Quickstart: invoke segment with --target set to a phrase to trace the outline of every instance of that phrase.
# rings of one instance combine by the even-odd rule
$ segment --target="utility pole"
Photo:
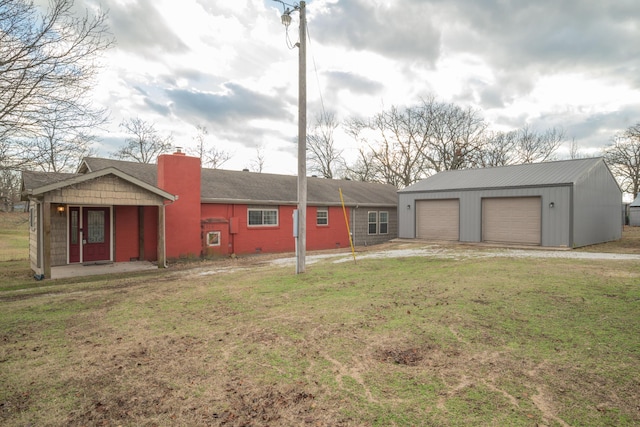
[[[307,194],[306,157],[306,32],[306,1],[300,1],[299,5],[292,6],[281,0],[273,0],[282,4],[285,9],[281,19],[283,25],[288,28],[292,20],[291,13],[295,11],[299,12],[300,21],[299,32],[299,41],[296,45],[299,49],[299,88],[298,123],[298,150],[297,205],[297,227],[294,234],[295,238],[296,264],[296,274],[305,273],[306,240]],[[288,7],[289,6],[293,7],[293,10]]]
[[[299,115],[298,120],[298,228],[298,242],[296,248],[296,274],[304,273],[306,260],[306,239],[307,195],[306,156],[306,20],[305,1],[300,1],[299,8],[300,23],[299,30],[299,105],[298,111]]]

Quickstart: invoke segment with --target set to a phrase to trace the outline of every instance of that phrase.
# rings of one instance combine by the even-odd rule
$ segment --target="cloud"
[[[348,49],[372,51],[386,57],[412,61],[417,61],[433,64],[440,55],[440,33],[432,22],[431,5],[426,2],[388,2],[365,0],[348,0],[335,3],[313,15],[309,25],[311,35],[321,42]]]
[[[348,91],[355,94],[364,94],[375,95],[381,93],[384,89],[384,85],[381,83],[370,79],[362,75],[353,72],[337,71],[329,71],[325,73],[328,79],[327,86],[327,92],[336,92],[342,90]]]
[[[444,40],[453,51],[474,53],[483,57],[495,68],[507,74],[512,74],[537,72],[543,74],[561,71],[570,72],[576,70],[597,73],[604,69],[618,68],[620,72],[630,78],[637,69],[636,58],[640,57],[640,46],[637,42],[640,30],[637,24],[640,16],[640,3],[632,0],[605,2],[594,0],[542,0],[534,2],[504,2],[465,0],[456,0],[441,5],[442,9],[450,24]]]
[[[252,119],[275,119],[288,115],[285,104],[276,97],[271,97],[244,87],[236,83],[229,82],[224,85],[225,91],[219,93],[198,91],[191,89],[167,89],[167,94],[173,105],[174,112],[179,116],[184,115],[191,115],[199,117],[213,123],[227,124],[233,121],[244,121]]]
[[[115,0],[103,0],[103,6],[109,10],[108,21],[111,30],[116,36],[117,45],[121,49],[152,56],[164,53],[174,53],[188,51],[189,47],[173,32],[171,26],[158,11],[151,0],[140,0],[130,3],[123,4]]]

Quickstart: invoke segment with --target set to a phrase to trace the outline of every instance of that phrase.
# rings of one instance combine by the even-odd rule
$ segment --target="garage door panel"
[[[416,233],[418,238],[434,240],[444,240],[459,241],[459,199],[448,199],[446,200],[425,200],[416,202],[416,214],[417,228]]]
[[[487,198],[482,200],[482,241],[541,245],[541,197],[514,197],[512,198]]]

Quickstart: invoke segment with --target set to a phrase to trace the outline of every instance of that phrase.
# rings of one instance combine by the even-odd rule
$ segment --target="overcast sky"
[[[341,120],[354,116],[369,116],[392,106],[414,105],[428,97],[478,109],[494,130],[509,130],[528,125],[536,131],[558,126],[587,154],[596,154],[615,134],[640,121],[640,1],[636,0],[309,0],[306,8],[309,34],[307,64],[309,122],[325,108]],[[196,124],[209,129],[209,142],[233,155],[223,169],[250,168],[260,146],[265,154],[264,172],[296,174],[298,48],[288,49],[285,27],[281,24],[282,4],[270,0],[76,0],[77,8],[101,7],[109,11],[109,24],[117,44],[104,58],[105,66],[95,90],[96,102],[111,109],[111,125],[100,133],[99,155],[107,156],[124,143],[118,124],[124,119],[139,117],[155,124],[159,131],[173,134],[176,146],[192,147]],[[353,156],[357,148],[347,136],[337,135],[347,157]],[[298,40],[298,13],[294,13],[288,36],[293,44]]]

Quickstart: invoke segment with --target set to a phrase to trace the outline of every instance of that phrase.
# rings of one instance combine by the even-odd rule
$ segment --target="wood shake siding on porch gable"
[[[109,204],[116,205],[130,205],[153,204],[158,205],[162,203],[162,198],[156,195],[151,194],[143,189],[133,184],[114,176],[106,175],[90,181],[81,183],[74,186],[60,189],[51,196],[51,202],[56,203],[81,203],[87,205],[103,205],[107,200]]]

